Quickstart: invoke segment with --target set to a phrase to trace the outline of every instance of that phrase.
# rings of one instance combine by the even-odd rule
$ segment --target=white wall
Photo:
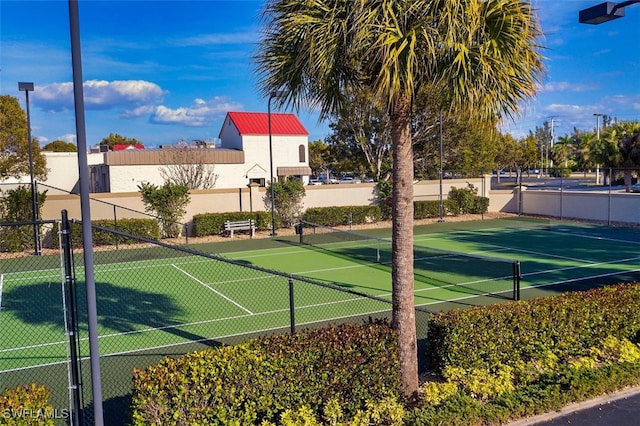
[[[48,186],[61,189],[67,192],[78,189],[79,172],[78,163],[78,152],[50,152],[44,151],[42,152],[46,159],[46,165],[48,172],[48,176],[46,180],[37,180],[38,183],[43,183],[47,185],[40,190],[47,189],[48,194],[56,193],[55,189],[45,188]],[[94,165],[104,163],[104,153],[87,153],[87,160],[89,165]],[[4,184],[30,184],[30,178],[28,175],[18,179],[11,178],[1,182]]]

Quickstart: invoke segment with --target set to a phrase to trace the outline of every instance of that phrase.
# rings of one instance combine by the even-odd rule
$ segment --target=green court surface
[[[101,356],[131,354],[145,350],[177,347],[194,342],[218,342],[234,336],[289,328],[291,318],[290,299],[295,303],[295,321],[298,326],[391,311],[389,303],[363,297],[355,292],[365,293],[391,301],[391,279],[389,230],[376,230],[375,241],[328,241],[320,246],[299,245],[295,238],[272,239],[268,242],[247,240],[201,247],[224,255],[234,263],[165,250],[162,255],[151,256],[149,251],[122,250],[100,254],[95,266]],[[514,260],[521,262],[523,298],[540,294],[539,289],[552,291],[572,282],[578,288],[640,279],[640,230],[558,222],[499,219],[453,224],[435,224],[415,229],[415,305],[438,311],[449,307],[508,301],[512,298]],[[14,267],[2,271],[0,286],[0,385],[3,373],[65,362],[68,352],[68,338],[65,334],[63,307],[62,272],[55,268],[39,270]],[[75,286],[80,328],[80,353],[88,355],[85,296],[81,280],[85,273],[80,265],[75,268],[78,281]],[[331,287],[308,283],[295,277],[304,277],[349,291],[339,291]],[[367,260],[374,244],[380,259]]]

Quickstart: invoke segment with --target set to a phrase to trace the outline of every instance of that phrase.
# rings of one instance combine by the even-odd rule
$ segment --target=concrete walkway
[[[640,385],[611,394],[567,406],[557,412],[547,413],[509,423],[508,426],[556,426],[565,425],[596,426],[635,426],[640,424]]]

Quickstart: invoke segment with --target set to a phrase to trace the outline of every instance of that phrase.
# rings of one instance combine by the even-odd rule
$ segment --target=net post
[[[296,233],[299,235],[299,242],[301,245],[304,244],[303,232],[304,226],[302,221],[300,221],[294,225]]]
[[[521,270],[521,266],[520,261],[513,261],[513,300],[518,301],[520,300],[520,290]]]
[[[289,289],[289,294],[290,316],[290,330],[291,334],[295,334],[295,309],[294,286],[294,281],[292,277],[289,277],[288,281]]]

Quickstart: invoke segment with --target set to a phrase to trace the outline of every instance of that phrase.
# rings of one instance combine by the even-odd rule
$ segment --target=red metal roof
[[[268,135],[268,113],[238,112],[229,112],[228,116],[234,124],[241,135]],[[271,131],[272,135],[303,136],[309,136],[308,132],[302,124],[294,114],[286,113],[271,113]]]

